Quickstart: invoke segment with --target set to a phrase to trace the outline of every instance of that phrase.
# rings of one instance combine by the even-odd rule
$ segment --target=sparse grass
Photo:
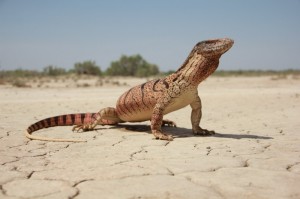
[[[105,79],[104,83],[107,84],[111,83],[110,82],[110,80],[109,79]]]
[[[284,76],[293,75],[300,76],[300,70],[289,69],[287,70],[282,70],[278,71],[272,70],[236,70],[232,71],[218,70],[213,73],[212,76],[222,77],[241,76],[249,77],[268,76],[278,76],[282,77]]]
[[[280,75],[273,76],[272,75],[271,80],[275,80],[273,81],[278,80],[283,80],[288,78],[288,75],[282,74],[278,74]]]
[[[118,81],[112,81],[112,85],[120,86],[120,82]]]
[[[111,86],[128,86],[126,79],[131,77],[116,77],[102,76],[82,75],[78,75],[74,73],[70,73],[58,76],[47,76],[36,71],[18,70],[13,71],[0,71],[0,85],[11,85],[15,87],[36,87],[41,88],[58,87],[62,86],[67,87],[79,87],[84,88],[88,87]],[[293,80],[300,80],[300,70],[289,70],[275,71],[271,70],[267,71],[257,70],[246,70],[230,71],[218,70],[211,76],[218,77],[255,77],[268,76],[271,80],[276,81],[288,79]],[[147,77],[147,81],[156,78],[161,78],[165,77],[168,73],[161,73],[161,76],[150,77],[152,78]]]
[[[101,78],[97,80],[95,84],[95,86],[103,86],[103,80]]]
[[[80,84],[75,85],[79,88],[84,88],[91,87],[91,85],[87,83],[84,83]]]
[[[16,69],[18,70],[6,71],[0,71],[0,79],[11,77],[9,78],[23,78],[27,77],[36,78],[51,77],[51,78],[55,77],[55,79],[62,77],[63,78],[70,78],[74,80],[76,82],[77,79],[84,79],[86,80],[91,78],[91,75],[83,75],[85,74],[80,75],[76,74],[73,72],[64,73],[60,75],[55,76],[47,75],[47,73],[32,70],[28,70]],[[299,76],[300,74],[300,70],[298,69],[288,69],[286,70],[219,70],[215,71],[212,75],[215,76],[219,76],[223,77],[230,76],[256,76],[277,75],[295,75]],[[162,77],[173,73],[176,71],[170,71],[166,72],[161,72],[158,77]],[[104,76],[105,81],[110,81],[111,76]],[[98,76],[94,76],[92,77],[96,77]],[[109,82],[104,82],[107,83]]]

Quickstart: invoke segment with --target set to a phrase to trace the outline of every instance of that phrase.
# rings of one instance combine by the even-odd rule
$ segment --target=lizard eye
[[[217,39],[213,40],[207,40],[203,42],[206,44],[214,44],[218,42],[220,40],[215,40]]]

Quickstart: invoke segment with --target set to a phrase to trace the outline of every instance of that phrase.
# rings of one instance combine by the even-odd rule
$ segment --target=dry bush
[[[7,83],[5,79],[0,78],[0,85],[3,85]]]
[[[271,80],[277,81],[275,80],[282,80],[287,79],[287,75],[283,74],[278,74],[277,76],[273,76],[272,75]]]
[[[11,83],[11,85],[15,87],[22,88],[31,87],[27,84],[26,83],[24,80],[16,79],[17,80],[13,80]]]
[[[87,83],[82,83],[84,84],[77,84],[76,86],[79,88],[84,88],[91,87],[91,85]]]

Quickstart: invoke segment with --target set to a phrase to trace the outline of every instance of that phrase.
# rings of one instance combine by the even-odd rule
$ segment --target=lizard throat
[[[191,85],[197,86],[211,74],[217,69],[219,62],[219,57],[220,56],[216,57],[207,58],[199,54],[195,53],[193,57],[188,60],[181,68],[181,69],[176,72],[179,74],[177,75],[183,77],[179,79],[183,79]]]

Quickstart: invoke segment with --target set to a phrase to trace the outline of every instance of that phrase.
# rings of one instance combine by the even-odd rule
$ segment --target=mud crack
[[[122,140],[119,141],[111,145],[114,146],[115,146],[125,141],[126,140],[126,136],[122,136]]]
[[[296,163],[288,165],[286,168],[287,171],[292,172],[292,168],[297,165],[300,164],[300,162],[296,162]]]
[[[85,182],[89,181],[93,181],[95,179],[85,179],[81,180],[73,184],[75,185],[71,186],[76,190],[75,194],[69,197],[69,199],[73,199],[80,195],[80,189],[77,188],[78,185]]]

